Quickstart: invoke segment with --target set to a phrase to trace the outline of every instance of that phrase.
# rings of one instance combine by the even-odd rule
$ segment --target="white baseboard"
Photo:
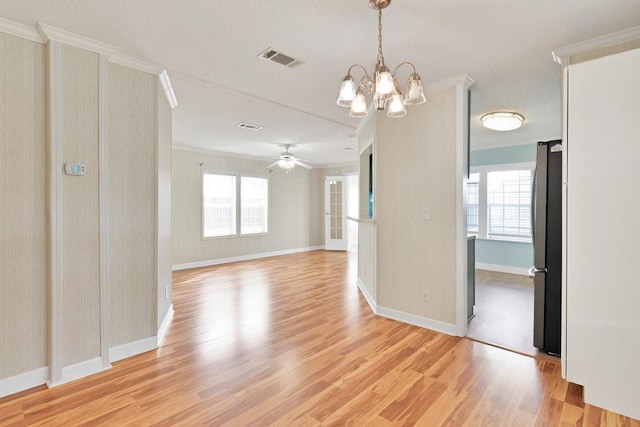
[[[357,285],[362,294],[372,310],[374,314],[378,314],[376,313],[377,309],[377,306],[375,300],[359,277],[358,279],[357,284]]]
[[[152,336],[144,339],[114,347],[109,349],[109,358],[111,362],[115,362],[130,357],[156,349],[158,340],[157,336]]]
[[[164,336],[168,328],[169,324],[172,319],[174,312],[173,304],[171,304],[158,330],[157,336],[157,340],[156,344],[158,348],[159,347]]]
[[[47,381],[47,386],[50,388],[54,387],[91,375],[110,369],[111,369],[111,365],[104,366],[101,356],[96,358],[92,359],[62,368],[62,377],[59,381],[53,382],[50,380]]]
[[[387,318],[410,324],[446,334],[449,335],[458,336],[456,324],[451,324],[435,320],[385,307],[377,306],[376,314]]]
[[[0,379],[0,398],[16,393],[41,385],[46,383],[49,376],[49,367],[43,367],[37,369],[13,376],[8,378]]]
[[[377,305],[376,301],[369,292],[359,277],[357,284],[359,289],[375,315],[406,323],[454,336],[458,336],[456,325],[443,322],[389,308]]]
[[[528,268],[515,267],[511,266],[500,265],[480,263],[476,262],[475,264],[475,268],[478,269],[499,272],[519,275],[523,275],[528,276],[529,272]]]
[[[275,256],[285,255],[298,253],[324,249],[324,246],[314,246],[312,247],[298,248],[264,253],[252,254],[234,257],[216,259],[200,261],[189,263],[176,264],[171,267],[173,271],[216,265],[234,262],[244,261]]]

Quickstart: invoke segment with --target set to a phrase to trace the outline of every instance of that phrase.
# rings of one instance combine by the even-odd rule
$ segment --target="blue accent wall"
[[[532,162],[535,161],[536,155],[536,143],[521,145],[509,147],[480,150],[473,150],[470,154],[470,162],[471,166],[479,166],[499,164],[512,163]]]
[[[529,269],[533,264],[533,248],[531,242],[515,242],[495,240],[476,239],[476,263],[498,265],[523,269]]]
[[[476,239],[476,263],[489,264],[522,269],[527,269],[533,265],[533,248],[532,243],[526,242],[515,242],[495,240]],[[480,150],[473,150],[470,154],[470,162],[471,166],[480,166],[501,164],[531,162],[536,160],[536,143],[521,145],[509,147]]]

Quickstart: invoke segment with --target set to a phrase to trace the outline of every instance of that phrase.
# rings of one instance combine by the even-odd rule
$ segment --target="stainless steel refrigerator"
[[[531,270],[534,280],[534,345],[543,351],[551,354],[560,355],[561,349],[562,253],[562,140],[537,142],[537,156],[532,193],[532,237],[534,249],[534,265]]]

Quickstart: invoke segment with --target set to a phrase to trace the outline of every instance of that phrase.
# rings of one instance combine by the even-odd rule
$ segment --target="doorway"
[[[533,279],[523,275],[476,269],[475,275],[476,279],[474,316],[469,320],[467,336],[475,340],[494,345],[532,356],[543,354],[533,344]]]
[[[347,178],[344,176],[325,176],[325,250],[347,251],[347,226],[346,222],[347,210]]]
[[[357,221],[359,217],[359,178],[358,174],[347,174],[347,179],[347,250],[353,253],[357,253],[358,249],[358,223]]]

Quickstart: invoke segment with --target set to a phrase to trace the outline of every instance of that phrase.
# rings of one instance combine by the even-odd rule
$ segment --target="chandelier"
[[[407,62],[402,62],[391,72],[384,62],[384,57],[382,47],[382,10],[391,4],[391,0],[369,0],[369,6],[378,11],[378,48],[377,61],[375,66],[374,79],[371,78],[364,67],[358,64],[350,65],[347,74],[343,79],[337,103],[340,106],[350,108],[349,116],[359,118],[368,116],[366,95],[373,95],[373,101],[380,112],[387,107],[387,116],[391,118],[402,117],[407,114],[405,106],[419,105],[426,101],[420,77],[416,72],[414,64]],[[407,84],[404,98],[400,90],[396,76],[398,69],[404,65],[410,66],[412,71]],[[364,76],[356,83],[351,74],[353,68],[362,70]]]

